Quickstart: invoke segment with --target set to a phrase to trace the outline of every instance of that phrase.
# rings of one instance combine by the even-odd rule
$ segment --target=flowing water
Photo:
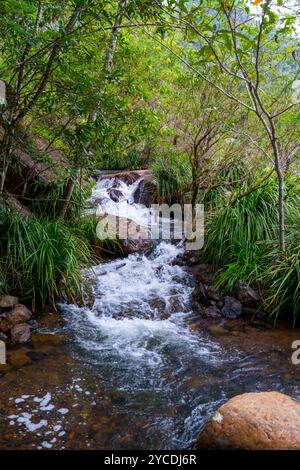
[[[59,305],[65,321],[62,326],[59,315],[57,326],[44,326],[41,319],[39,334],[33,336],[31,343],[23,346],[10,346],[8,352],[8,370],[2,377],[0,367],[0,448],[9,449],[55,448],[60,449],[171,449],[192,447],[198,433],[219,406],[234,395],[251,391],[280,390],[300,400],[300,380],[299,367],[291,365],[291,341],[297,338],[297,331],[260,330],[247,326],[247,320],[232,321],[216,320],[223,336],[212,334],[210,330],[212,321],[203,322],[191,298],[195,280],[173,261],[184,252],[182,245],[160,240],[148,256],[136,253],[124,258],[100,264],[87,273],[93,292],[89,307],[64,303]],[[99,178],[91,200],[98,206],[99,213],[128,215],[138,223],[146,223],[150,210],[135,203],[135,194],[139,186],[139,179],[129,182],[116,177]]]
[[[161,240],[150,256],[132,254],[125,258],[96,266],[91,274],[93,287],[94,303],[89,309],[73,305],[60,305],[68,324],[68,333],[72,339],[73,354],[91,369],[108,391],[120,393],[120,402],[112,414],[120,414],[119,431],[121,435],[128,423],[121,418],[126,414],[133,420],[136,430],[132,437],[131,446],[169,449],[189,447],[199,430],[219,405],[231,396],[242,392],[269,389],[283,389],[282,377],[271,371],[267,377],[264,372],[270,358],[265,358],[259,351],[251,357],[235,348],[224,349],[220,343],[205,333],[193,332],[190,327],[195,317],[191,296],[194,283],[183,268],[174,264],[175,258],[183,252],[183,247]],[[148,210],[134,203],[134,196],[139,180],[129,185],[121,181],[100,178],[91,199],[100,203],[100,212],[114,214],[120,209],[140,223],[146,220]],[[110,199],[109,190],[117,186],[119,198]],[[299,388],[292,385],[290,392],[298,397]],[[271,359],[279,364],[280,354]]]

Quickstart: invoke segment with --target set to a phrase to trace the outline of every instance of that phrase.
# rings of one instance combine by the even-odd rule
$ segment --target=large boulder
[[[235,297],[225,296],[224,301],[224,305],[222,309],[222,314],[225,318],[230,319],[235,319],[239,317],[242,313],[242,306],[241,302],[234,298]]]
[[[238,281],[236,285],[235,294],[237,299],[244,305],[248,307],[258,307],[262,300],[259,294],[252,288],[247,284],[242,282]]]
[[[300,450],[300,404],[288,396],[278,392],[261,392],[259,393],[246,393],[232,398],[218,409],[197,439],[197,447],[201,449],[235,449],[258,450]]]

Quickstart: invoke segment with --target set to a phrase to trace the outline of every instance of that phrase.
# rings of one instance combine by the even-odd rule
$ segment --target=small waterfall
[[[183,268],[173,263],[177,256],[183,254],[183,247],[162,240],[148,257],[138,253],[130,255],[126,258],[95,266],[90,275],[92,279],[94,302],[90,308],[64,304],[60,306],[65,315],[69,330],[77,347],[77,352],[93,369],[98,371],[100,377],[105,377],[106,386],[112,390],[122,390],[134,395],[143,395],[145,400],[144,406],[152,409],[154,402],[158,401],[158,408],[182,405],[185,401],[181,377],[189,376],[189,369],[195,365],[203,371],[214,367],[221,362],[220,346],[207,339],[191,332],[187,325],[188,321],[192,314],[192,298],[193,282]],[[137,223],[146,224],[150,209],[135,202],[134,195],[142,180],[139,176],[133,181],[126,183],[118,176],[99,178],[91,198],[92,204],[97,204],[99,212],[115,215],[125,214]],[[183,436],[185,431],[181,429],[181,438],[172,438],[173,446],[188,445]]]

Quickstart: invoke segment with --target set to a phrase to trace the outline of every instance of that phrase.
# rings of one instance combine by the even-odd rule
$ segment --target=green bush
[[[262,252],[265,248],[265,242],[276,238],[278,221],[276,181],[269,180],[267,185],[253,192],[247,196],[237,199],[231,204],[227,201],[223,199],[223,204],[215,208],[208,217],[207,226],[207,232],[206,251],[211,258],[216,269],[220,269],[219,283],[219,287],[231,288],[242,274],[246,283],[257,276],[257,273],[253,273]],[[247,191],[246,186],[241,191]]]
[[[285,312],[293,317],[293,325],[295,326],[297,320],[300,312],[300,246],[299,233],[295,232],[296,237],[299,240],[288,243],[286,252],[284,254],[279,252],[277,247],[272,246],[269,251],[265,254],[265,263],[268,267],[261,277],[260,281],[268,286],[268,295],[266,299],[266,306],[271,312],[271,317],[276,321],[278,316],[281,312]]]
[[[62,182],[57,182],[49,187],[43,189],[44,196],[39,200],[33,201],[30,210],[40,218],[57,219],[61,205],[61,201],[64,197],[65,189],[68,181],[60,181]],[[78,221],[81,216],[84,205],[90,194],[90,189],[88,185],[82,186],[78,181],[75,185],[70,202],[65,218],[65,222],[73,225],[77,225]]]
[[[81,273],[82,268],[90,266],[93,262],[90,247],[83,237],[61,222],[45,219],[40,221],[35,217],[25,218],[2,204],[0,208],[0,234],[1,239],[0,262],[2,269],[5,274],[5,285],[2,289],[18,295],[24,300],[28,300],[32,302],[34,308],[37,303],[43,306],[50,304],[54,305],[58,295],[63,291],[67,297],[73,300],[82,294],[83,281]]]
[[[285,202],[287,250],[285,254],[280,253],[278,246],[278,196],[276,179],[270,178],[265,185],[245,197],[237,198],[230,204],[224,198],[222,204],[217,206],[207,216],[205,252],[213,264],[217,272],[216,287],[226,292],[231,292],[239,279],[263,290],[266,295],[265,306],[277,320],[278,314],[287,310],[292,313],[294,324],[300,309],[300,247],[299,234],[300,216],[299,207],[300,199],[298,191],[291,192]],[[248,190],[247,186],[240,189],[240,194]],[[286,186],[289,190],[289,181]]]
[[[161,150],[159,155],[155,160],[152,166],[152,168],[158,189],[158,197],[160,201],[169,203],[174,202],[182,202],[183,194],[186,192],[187,188],[191,181],[191,171],[187,155],[176,151],[172,148]]]
[[[106,156],[104,160],[99,169],[106,170],[129,170],[127,171],[133,170],[142,169],[146,166],[145,158],[142,153],[136,150],[130,150],[124,154],[118,154]]]

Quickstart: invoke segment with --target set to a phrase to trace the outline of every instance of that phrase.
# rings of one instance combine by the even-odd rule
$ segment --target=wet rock
[[[127,184],[132,184],[140,178],[140,177],[139,173],[135,172],[129,172],[120,174],[115,178],[114,183],[114,184],[118,185],[118,181],[122,181]]]
[[[212,286],[208,286],[206,289],[206,291],[208,298],[214,301],[219,302],[221,301],[221,297],[216,293]]]
[[[267,321],[268,317],[268,314],[265,312],[256,308],[247,307],[243,307],[243,314],[251,316],[257,320],[263,321]]]
[[[17,297],[6,295],[2,295],[4,296],[0,296],[0,308],[12,308],[17,304],[19,303],[19,299]]]
[[[199,265],[199,257],[197,256],[191,256],[186,262],[187,266],[194,266]]]
[[[10,333],[12,342],[17,343],[23,343],[27,342],[30,338],[31,334],[29,325],[25,323],[21,323],[16,325],[12,328]]]
[[[235,294],[237,299],[244,305],[249,307],[253,307],[258,306],[261,302],[261,298],[259,294],[247,284],[242,282],[238,281],[236,285]]]
[[[18,368],[22,367],[27,364],[31,362],[29,357],[26,355],[26,351],[22,349],[17,349],[9,352],[8,357],[8,361],[13,367]]]
[[[221,311],[223,316],[228,319],[235,319],[239,317],[242,313],[242,306],[241,302],[234,298],[235,297],[225,296],[224,301],[224,306]]]
[[[194,289],[192,295],[193,298],[196,302],[201,303],[205,303],[207,300],[207,296],[205,288],[203,284],[201,283],[199,283]]]
[[[122,249],[123,253],[127,255],[135,253],[150,254],[153,248],[153,244],[152,240],[148,239],[138,239],[134,240],[132,239],[128,239],[123,241],[122,245],[123,251]]]
[[[38,323],[35,319],[31,319],[27,322],[30,327],[31,330],[36,330],[38,327]]]
[[[11,324],[13,326],[17,324],[24,323],[31,319],[32,313],[26,306],[21,304],[17,304],[11,311],[6,314],[7,319]]]
[[[207,378],[206,376],[202,376],[196,375],[191,377],[185,382],[185,386],[188,388],[192,388],[199,391],[203,389],[203,388],[207,383]]]
[[[263,330],[271,330],[273,329],[273,325],[264,321],[256,319],[252,320],[249,324],[255,328]]]
[[[162,314],[161,312],[159,316],[161,320],[167,320],[171,315],[171,313],[169,312],[163,312]]]
[[[32,335],[31,341],[34,346],[38,348],[44,345],[53,345],[53,346],[61,344],[64,340],[64,335],[60,334],[42,333],[37,333]]]
[[[44,352],[40,351],[29,351],[28,353],[27,351],[27,356],[30,360],[35,361],[39,361],[45,358],[48,355]]]
[[[215,305],[210,305],[212,306],[205,307],[204,310],[203,315],[204,313],[205,318],[217,318],[221,317],[221,312],[217,306]]]
[[[6,334],[0,331],[0,340],[2,341],[6,341],[8,338]]]
[[[142,179],[139,183],[136,190],[135,191],[133,196],[134,198],[134,202],[138,204],[141,204],[147,207],[150,207],[153,202],[154,198],[154,195],[157,189],[155,184],[147,179]]]
[[[121,191],[115,188],[111,188],[113,189],[109,190],[109,195],[112,201],[117,202],[118,202],[123,195]]]
[[[259,393],[246,393],[233,398],[219,408],[198,438],[197,441],[197,447],[201,449],[235,449],[258,450],[300,450],[300,404],[288,396],[278,392],[263,392]]]
[[[228,335],[229,333],[230,332],[221,326],[217,325],[213,325],[208,328],[209,333],[213,335],[215,337],[223,336],[224,335]]]
[[[195,251],[186,251],[182,254],[181,254],[177,257],[177,261],[181,261],[179,262],[183,264],[181,265],[192,266],[198,265],[200,264],[199,261],[201,255],[201,251],[197,250]]]
[[[11,322],[7,319],[6,314],[2,314],[1,316],[0,314],[0,331],[4,333],[8,333],[12,326]]]
[[[197,281],[207,285],[212,285],[214,281],[214,275],[213,270],[211,265],[205,264],[198,264],[200,265],[191,266],[187,266],[185,269],[188,273],[192,275]]]
[[[258,320],[267,321],[269,317],[268,313],[267,313],[263,311],[260,310],[256,312],[256,317]]]

